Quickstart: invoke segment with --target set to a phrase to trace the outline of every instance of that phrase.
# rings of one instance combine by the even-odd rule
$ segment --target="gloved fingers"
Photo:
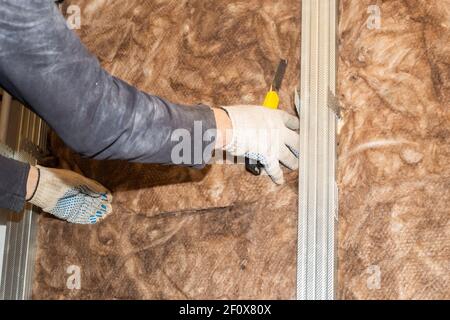
[[[103,220],[112,212],[112,206],[110,203],[104,202],[105,203],[101,203],[94,209],[96,210],[95,213],[90,216],[89,220],[91,224],[93,224]]]
[[[65,201],[61,202],[58,208],[50,213],[62,219],[75,224],[95,224],[106,218],[112,211],[112,205],[101,198],[94,198],[84,193],[80,193],[70,199],[65,199]]]
[[[111,191],[108,190],[106,193],[102,194],[102,199],[109,203],[112,203],[113,199],[113,195],[112,195]]]
[[[264,167],[264,168],[269,176],[270,176],[274,183],[281,185],[284,183],[284,179],[283,172],[280,166],[280,164],[278,160],[274,160],[276,161],[271,161],[267,163]]]
[[[291,130],[286,128],[283,132],[283,134],[284,144],[287,145],[298,157],[299,152],[300,142],[300,138],[299,134],[294,131]]]
[[[83,185],[85,188],[84,187],[83,191],[90,196],[95,197],[99,197],[103,200],[108,202],[112,202],[113,198],[111,191],[110,191],[105,187],[99,183],[93,180],[83,177]]]
[[[109,191],[108,189],[96,181],[92,180],[88,178],[84,178],[84,183],[88,188],[97,193],[108,193]]]
[[[79,192],[85,196],[89,197],[93,199],[97,199],[101,201],[104,201],[108,203],[112,203],[113,197],[110,191],[103,192],[102,190],[97,189],[97,191],[92,190],[91,187],[93,186],[90,186],[90,187],[85,184],[76,188]]]
[[[286,111],[279,110],[280,113],[284,123],[286,126],[287,127],[292,130],[298,130],[300,126],[300,123],[299,118],[289,114],[290,113],[284,112]]]
[[[288,147],[284,146],[283,145],[280,155],[280,161],[283,165],[292,170],[298,170],[299,164],[299,160],[292,152]]]

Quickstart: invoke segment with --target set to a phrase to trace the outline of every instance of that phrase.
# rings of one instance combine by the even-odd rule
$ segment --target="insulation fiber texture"
[[[339,158],[340,215],[339,232],[339,287],[338,294],[341,299],[450,299],[450,61],[450,0],[394,0],[388,1],[342,0],[340,10],[339,96],[343,108],[344,120],[340,133]],[[375,28],[370,15],[378,11],[381,18],[380,28]]]
[[[254,177],[246,173],[242,165],[213,165],[201,170],[168,166],[133,164],[118,161],[100,162],[81,159],[53,136],[52,145],[61,167],[73,169],[99,181],[112,190],[114,197],[114,212],[107,220],[95,226],[80,226],[68,224],[45,215],[40,218],[33,298],[38,299],[195,299],[243,298],[254,299],[295,298],[296,236],[298,189],[298,172],[286,172],[286,185],[277,188],[268,177]],[[293,92],[299,81],[301,4],[299,0],[249,0],[245,1],[215,0],[169,0],[137,1],[65,0],[64,11],[72,4],[81,8],[81,28],[76,32],[108,71],[145,91],[182,104],[204,103],[213,106],[240,104],[261,104],[269,87],[280,58],[288,58],[289,64],[281,92],[281,108],[294,115]],[[75,277],[80,274],[80,283]]]

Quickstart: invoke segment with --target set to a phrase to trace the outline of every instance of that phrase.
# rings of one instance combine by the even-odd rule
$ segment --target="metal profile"
[[[32,280],[34,267],[37,223],[37,209],[28,204],[21,214],[7,212],[4,210],[0,212],[0,231],[3,227],[3,236],[0,232],[0,276],[0,299],[9,300],[20,300],[31,299]],[[3,104],[0,115],[3,135],[0,144],[0,154],[23,162],[27,162],[33,165],[37,163],[37,156],[29,150],[46,150],[46,138],[47,128],[44,122],[26,108],[13,100]]]
[[[2,94],[0,120],[0,142],[5,142],[8,128],[8,121],[10,113],[12,98],[7,92],[3,92]]]
[[[304,300],[331,300],[335,298],[336,265],[335,252],[335,230],[338,215],[337,208],[336,165],[336,134],[338,111],[336,101],[331,98],[335,96],[336,86],[336,33],[338,0],[302,0],[302,20],[301,107],[300,111],[301,127],[300,133],[301,139],[300,154],[298,241],[297,299]]]

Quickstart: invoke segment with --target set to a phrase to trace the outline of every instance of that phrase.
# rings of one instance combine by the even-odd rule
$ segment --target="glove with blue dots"
[[[94,224],[103,219],[112,212],[112,196],[109,190],[98,183],[92,180],[82,176],[72,171],[59,169],[52,169],[38,166],[39,173],[39,177],[35,192],[29,201],[30,203],[39,207],[45,211],[61,219],[71,223],[82,224]]]

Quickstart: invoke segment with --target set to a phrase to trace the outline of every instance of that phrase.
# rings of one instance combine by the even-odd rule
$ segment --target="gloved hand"
[[[72,223],[81,224],[94,224],[103,219],[112,212],[112,195],[107,189],[98,183],[82,176],[74,172],[66,170],[45,168],[38,166],[39,176],[35,191],[28,202],[41,208],[45,211],[59,218]]]
[[[299,146],[300,142],[298,133],[293,130],[299,130],[299,119],[283,111],[271,109],[259,106],[230,106],[223,108],[227,113],[231,120],[233,134],[230,143],[224,147],[224,150],[235,156],[244,156],[259,162],[264,165],[265,170],[275,183],[280,184],[284,183],[283,173],[280,166],[280,162],[285,166],[292,170],[298,169],[299,161]]]

